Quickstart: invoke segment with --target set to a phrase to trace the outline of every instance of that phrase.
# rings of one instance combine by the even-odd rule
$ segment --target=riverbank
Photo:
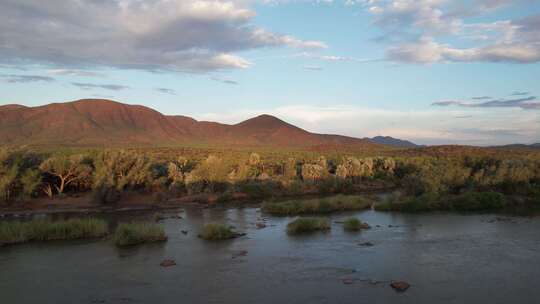
[[[169,193],[127,192],[122,193],[121,198],[114,204],[103,204],[96,201],[91,192],[73,195],[68,194],[61,197],[57,196],[51,199],[43,197],[33,199],[22,202],[15,202],[8,204],[0,204],[0,218],[13,217],[22,217],[37,214],[72,213],[109,213],[151,210],[155,211],[178,208],[187,205],[196,205],[202,208],[223,204],[234,206],[255,204],[259,204],[267,200],[281,200],[296,199],[301,200],[339,195],[335,193],[320,193],[313,190],[300,193],[272,193],[266,196],[255,195],[241,192],[210,194],[185,195],[178,197],[171,196]],[[396,189],[394,184],[375,182],[367,183],[348,192],[349,195],[377,195],[391,192]]]

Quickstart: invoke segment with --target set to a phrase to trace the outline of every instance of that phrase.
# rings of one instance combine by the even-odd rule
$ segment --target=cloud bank
[[[277,34],[250,24],[255,15],[251,1],[239,0],[83,0],[74,1],[52,0],[43,1],[23,0],[2,0],[0,7],[0,63],[13,65],[40,64],[70,67],[102,66],[148,70],[167,70],[191,72],[203,72],[225,69],[244,69],[252,65],[249,61],[237,55],[236,52],[269,47],[288,47],[300,49],[318,49],[327,47],[323,42],[302,40],[292,36]]]
[[[540,61],[540,15],[532,15],[525,18],[512,20],[498,20],[490,22],[476,22],[468,21],[470,17],[482,16],[507,6],[534,3],[529,0],[516,1],[502,0],[479,0],[468,2],[441,0],[369,0],[360,2],[374,18],[373,24],[381,29],[383,34],[374,40],[391,43],[386,52],[386,58],[392,61],[410,63],[425,64],[447,62],[504,62],[526,64]]]

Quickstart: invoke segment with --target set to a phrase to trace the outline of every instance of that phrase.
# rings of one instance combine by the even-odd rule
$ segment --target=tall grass
[[[339,211],[344,211],[361,210],[370,208],[373,202],[366,197],[358,196],[337,195],[335,196],[326,198],[305,200],[295,200],[280,202],[265,202],[262,206],[262,210],[273,215],[291,215],[314,214],[326,214]]]
[[[331,229],[330,223],[328,219],[324,218],[299,218],[287,224],[287,233],[291,235],[307,233],[317,231],[326,231]]]
[[[69,240],[78,239],[98,238],[104,236],[108,233],[108,228],[107,223],[103,220],[91,218],[85,219],[72,219],[61,221],[39,220],[34,220],[27,222],[0,222],[0,244],[15,244],[36,241]]]
[[[362,229],[369,229],[370,227],[368,224],[363,222],[356,218],[352,217],[351,218],[347,218],[344,222],[343,226],[345,231],[359,231]]]
[[[403,197],[397,196],[392,196],[384,202],[374,205],[376,211],[392,211],[409,212],[413,213],[418,212],[425,212],[441,210],[448,211],[468,212],[489,211],[495,211],[507,207],[508,203],[503,194],[495,192],[468,192],[457,195],[430,195],[426,194],[418,196],[407,196]]]
[[[221,224],[215,223],[211,223],[203,226],[203,227],[199,235],[200,238],[207,240],[222,240],[235,238],[237,234],[233,231],[232,227]]]
[[[123,223],[119,224],[115,232],[114,237],[114,243],[118,246],[127,246],[141,244],[145,243],[160,242],[166,241],[167,237],[164,231],[163,227],[154,224],[141,222],[139,223]]]

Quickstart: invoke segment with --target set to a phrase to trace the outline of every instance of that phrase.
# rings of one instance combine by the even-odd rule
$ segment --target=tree
[[[76,181],[89,177],[91,175],[92,169],[85,161],[84,155],[74,155],[70,156],[66,155],[57,155],[46,160],[40,165],[40,169],[44,172],[56,177],[58,180],[58,185],[54,185],[58,193],[62,194],[67,186]]]
[[[19,169],[17,165],[12,165],[0,164],[0,193],[5,201],[9,201],[13,193]]]
[[[25,198],[26,197],[30,197],[35,194],[36,189],[40,186],[42,182],[42,178],[41,173],[39,170],[33,169],[27,169],[24,173],[20,178],[21,186],[22,184],[22,192]]]

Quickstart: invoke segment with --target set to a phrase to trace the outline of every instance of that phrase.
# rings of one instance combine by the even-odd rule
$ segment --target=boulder
[[[410,286],[410,284],[406,282],[402,281],[393,281],[390,285],[392,288],[398,292],[405,292]]]
[[[165,259],[167,260],[163,260],[160,264],[161,267],[169,267],[177,265],[175,261],[170,259]]]

